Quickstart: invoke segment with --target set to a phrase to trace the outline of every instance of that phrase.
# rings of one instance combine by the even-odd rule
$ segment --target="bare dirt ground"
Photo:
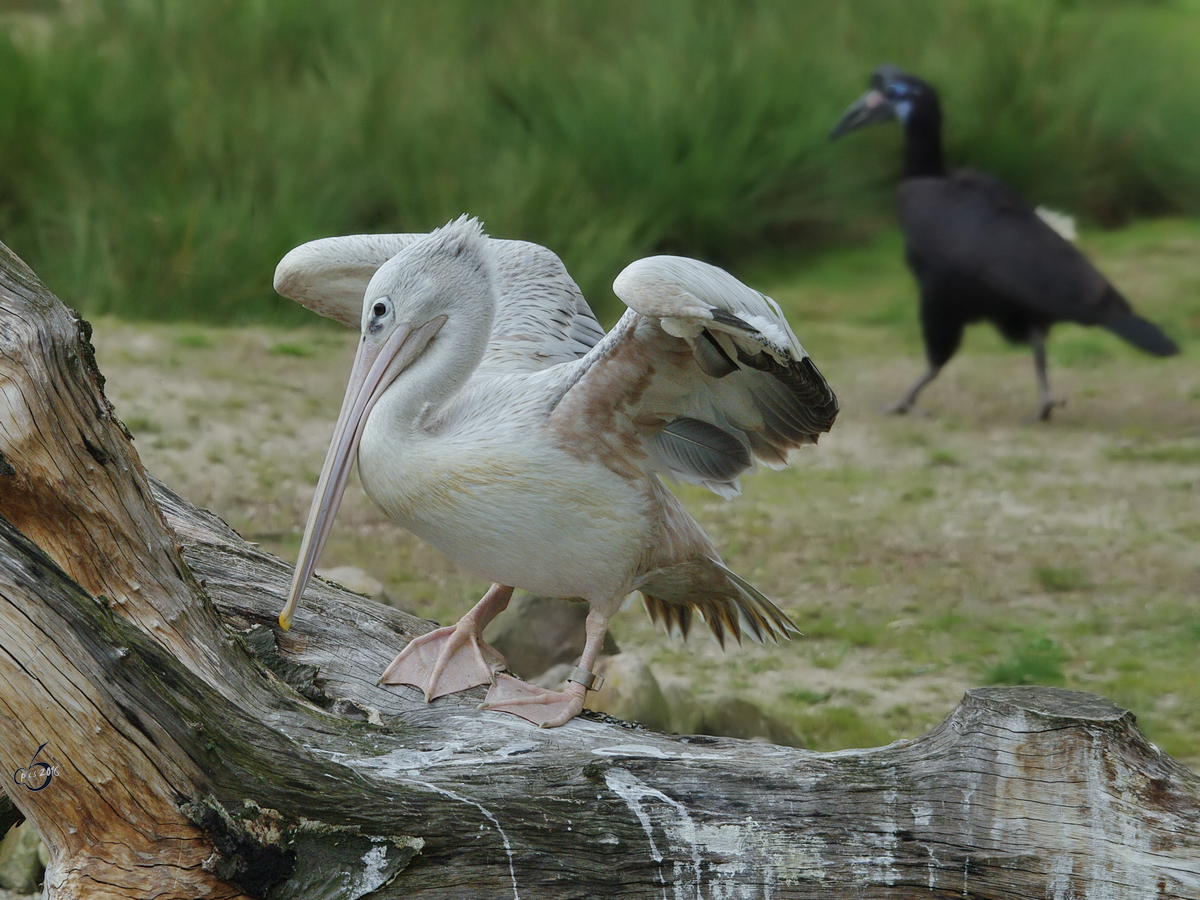
[[[824,333],[796,329],[839,395],[843,411],[832,433],[797,456],[791,470],[747,477],[744,496],[729,504],[693,488],[679,490],[731,565],[788,611],[806,635],[780,647],[747,646],[723,652],[701,634],[685,645],[656,633],[636,606],[614,618],[617,643],[648,661],[661,683],[681,687],[695,697],[736,696],[751,700],[793,727],[813,747],[867,746],[921,733],[945,717],[967,688],[995,681],[1054,683],[1103,693],[1134,710],[1149,736],[1192,767],[1200,766],[1200,615],[1200,363],[1187,358],[1148,360],[1107,337],[1067,337],[1064,346],[1094,347],[1070,364],[1052,363],[1052,386],[1070,401],[1049,424],[1023,425],[1035,399],[1029,355],[973,340],[926,394],[923,415],[885,418],[875,411],[920,372],[921,360],[909,354],[820,353]],[[354,334],[331,329],[290,331],[137,325],[99,319],[93,336],[108,392],[149,470],[271,552],[293,560],[352,359]],[[452,621],[486,589],[383,517],[353,480],[321,566],[354,565],[379,580],[393,603],[436,621]]]

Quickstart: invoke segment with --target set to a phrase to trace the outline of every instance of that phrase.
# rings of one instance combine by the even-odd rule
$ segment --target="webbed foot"
[[[502,655],[483,641],[477,629],[460,621],[457,625],[440,628],[412,640],[388,667],[379,680],[379,684],[407,684],[424,689],[426,702],[441,696],[465,690],[480,684],[494,684],[497,673],[506,668],[506,663]]]
[[[558,727],[571,720],[583,709],[587,688],[581,683],[569,681],[564,691],[554,691],[529,684],[507,675],[498,675],[480,708],[507,712],[516,715],[542,727]]]

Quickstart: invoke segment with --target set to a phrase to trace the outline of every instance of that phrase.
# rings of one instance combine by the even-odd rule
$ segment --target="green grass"
[[[825,749],[849,747],[872,747],[887,744],[894,739],[889,729],[865,719],[857,709],[844,705],[833,704],[824,706],[813,712],[803,712],[795,716],[794,723],[806,746],[813,749]]]
[[[929,452],[929,465],[933,467],[944,466],[956,466],[960,464],[959,456],[950,450],[936,449]]]
[[[832,692],[818,692],[806,689],[795,689],[785,692],[784,699],[798,704],[809,705],[813,705],[825,702],[830,698]]]
[[[1200,130],[1192,86],[1200,81],[1200,20],[1194,0],[1155,4],[956,0],[854,0],[833,6],[761,0],[660,0],[654,3],[543,0],[356,3],[140,2],[30,3],[0,0],[0,238],[89,315],[236,324],[255,319],[299,324],[312,317],[272,294],[273,265],[294,244],[337,233],[426,230],[466,211],[480,215],[494,235],[541,241],[561,254],[589,297],[611,318],[616,308],[608,286],[624,263],[657,250],[700,256],[740,271],[809,262],[812,276],[799,291],[842,341],[869,342],[903,324],[903,346],[916,346],[907,287],[897,255],[872,252],[891,219],[891,189],[898,166],[899,130],[884,127],[830,144],[826,134],[839,113],[863,91],[871,68],[887,60],[920,73],[942,87],[950,161],[992,169],[1030,197],[1107,226],[1141,216],[1200,212]],[[1105,346],[1083,338],[1059,351],[1102,366]],[[857,246],[864,252],[825,259],[827,250]],[[871,293],[844,290],[867,277]]]
[[[1120,461],[1154,462],[1169,463],[1181,465],[1200,465],[1200,446],[1175,444],[1163,446],[1121,446],[1109,448],[1106,453],[1109,459]]]
[[[1086,576],[1075,567],[1035,566],[1033,571],[1036,581],[1046,590],[1053,593],[1073,592],[1088,589],[1091,585]]]
[[[272,345],[270,350],[271,354],[290,356],[302,358],[309,358],[315,356],[316,352],[315,348],[310,345],[291,342],[279,342]]]
[[[185,332],[178,335],[174,338],[174,343],[180,347],[194,349],[211,349],[214,345],[214,339],[211,334],[202,332]]]
[[[133,414],[124,419],[126,427],[135,435],[140,435],[158,433],[162,430],[161,426],[148,415],[144,414]]]
[[[1066,684],[1063,666],[1068,658],[1066,651],[1052,639],[1044,635],[1036,635],[1023,640],[1012,648],[1007,656],[987,669],[984,678],[987,683],[1007,685],[1043,685],[1054,686]]]

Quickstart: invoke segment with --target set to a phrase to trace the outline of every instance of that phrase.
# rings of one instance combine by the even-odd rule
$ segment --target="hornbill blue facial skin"
[[[1047,421],[1054,407],[1064,402],[1051,397],[1046,376],[1045,340],[1052,324],[1063,321],[1104,327],[1145,352],[1164,357],[1180,352],[1178,346],[1154,324],[1136,315],[1128,302],[1071,243],[1059,235],[1014,191],[994,176],[975,170],[947,170],[943,160],[941,134],[942,118],[938,94],[930,84],[890,66],[879,66],[871,76],[870,89],[846,111],[830,133],[831,140],[867,126],[897,119],[904,130],[904,171],[897,193],[898,214],[905,241],[907,262],[919,285],[921,326],[929,368],[887,412],[904,413],[912,408],[918,395],[958,350],[966,324],[988,320],[1010,341],[1032,345],[1040,400],[1033,418]]]

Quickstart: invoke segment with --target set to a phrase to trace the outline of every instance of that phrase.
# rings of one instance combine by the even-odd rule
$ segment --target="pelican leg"
[[[579,714],[584,705],[586,694],[595,679],[592,670],[604,641],[609,615],[592,607],[586,621],[586,643],[579,663],[563,691],[553,691],[529,684],[507,675],[498,675],[480,708],[511,713],[543,727],[556,727],[562,725]]]
[[[442,627],[411,640],[380,677],[379,684],[407,684],[424,689],[426,701],[482,684],[495,684],[496,674],[506,667],[504,658],[482,640],[481,634],[487,624],[508,606],[513,592],[512,587],[493,584],[484,597],[453,626]]]

